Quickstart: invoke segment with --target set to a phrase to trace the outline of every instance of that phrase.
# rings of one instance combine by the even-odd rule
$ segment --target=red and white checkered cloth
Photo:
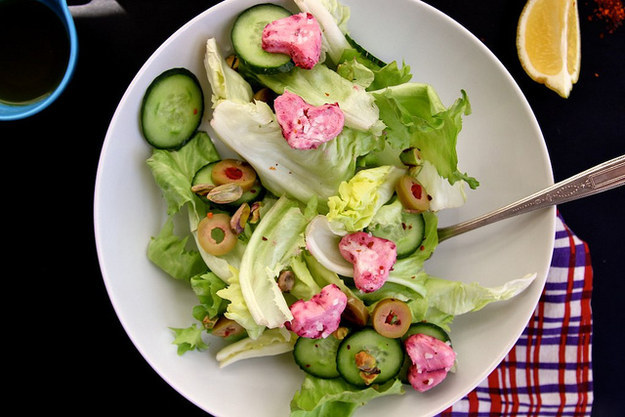
[[[554,252],[545,287],[533,316],[517,343],[496,369],[477,387],[466,396],[442,413],[439,417],[518,416],[537,417],[560,416],[590,417],[593,397],[591,352],[592,342],[592,326],[591,299],[593,275],[588,246],[569,229],[558,214],[557,220]]]

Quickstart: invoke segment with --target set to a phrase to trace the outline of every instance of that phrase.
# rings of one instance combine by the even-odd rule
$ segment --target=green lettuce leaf
[[[329,211],[327,215],[331,229],[338,234],[358,231],[363,229],[368,225],[378,209],[393,197],[395,185],[400,176],[404,174],[405,170],[392,166],[381,166],[359,171],[348,181],[341,183],[338,194],[329,198],[328,203]]]
[[[197,211],[198,206],[203,206],[199,199],[191,190],[191,184],[193,177],[198,170],[207,163],[216,161],[220,159],[219,155],[212,141],[207,133],[200,130],[187,144],[180,149],[175,151],[155,149],[147,162],[156,183],[160,188],[167,203],[167,214],[172,215],[178,213],[183,206],[188,203],[193,207],[193,211]]]
[[[256,338],[247,337],[230,344],[226,346],[216,353],[216,358],[220,367],[224,367],[240,360],[259,357],[276,355],[292,351],[295,343],[297,339],[296,335],[283,328],[281,329],[267,329],[261,335]]]
[[[487,305],[493,302],[507,300],[517,295],[526,289],[536,278],[536,273],[529,274],[521,278],[510,280],[500,286],[494,287],[488,287],[475,283],[467,283],[443,279],[430,276],[425,280],[425,284],[430,304],[441,312],[447,314],[454,316],[480,310]]]
[[[239,279],[239,271],[230,266],[229,278],[227,280],[227,287],[217,291],[216,294],[223,299],[228,301],[227,307],[224,316],[235,321],[245,329],[250,338],[255,339],[259,337],[265,329],[265,326],[259,325],[252,316],[248,308],[243,295]]]
[[[308,221],[302,212],[297,202],[286,197],[281,197],[262,218],[251,237],[242,258],[239,274],[239,281],[245,302],[255,322],[269,328],[277,328],[293,318],[284,296],[276,283],[276,279],[281,271],[290,264],[291,258],[297,254],[305,245],[303,234]]]
[[[340,63],[337,67],[336,71],[346,79],[359,85],[371,92],[388,87],[406,83],[412,79],[412,74],[410,70],[410,66],[403,64],[400,69],[396,61],[381,65],[365,56],[361,51],[352,48],[345,50]]]
[[[193,249],[188,248],[188,236],[181,238],[174,233],[174,222],[173,218],[169,217],[157,236],[151,238],[148,245],[147,254],[149,260],[169,275],[176,279],[188,281],[198,274],[205,272],[207,268],[199,252]]]
[[[190,279],[191,287],[201,304],[202,317],[195,317],[200,321],[206,316],[213,318],[225,312],[228,302],[219,296],[218,296],[217,292],[225,288],[227,285],[224,281],[212,272],[206,272],[208,273],[198,274]]]
[[[463,180],[456,181],[452,184],[447,180],[438,174],[437,169],[430,162],[426,160],[414,176],[424,187],[430,197],[430,210],[434,211],[438,211],[449,208],[461,207],[466,202],[466,198],[465,188],[466,182]]]
[[[306,375],[301,387],[295,394],[291,402],[291,417],[349,417],[360,407],[372,400],[383,396],[404,394],[403,384],[397,378],[378,386],[372,386],[364,389],[352,386],[340,378],[330,379],[321,379]]]
[[[329,270],[320,263],[308,252],[302,252],[302,258],[305,262],[311,274],[320,287],[323,287],[329,284],[334,284],[349,297],[356,297],[355,293],[352,290],[343,280],[338,274]]]
[[[187,328],[171,328],[175,335],[174,341],[172,343],[178,345],[177,351],[178,355],[181,355],[188,351],[195,350],[204,350],[209,346],[202,340],[203,328],[194,324]]]
[[[400,68],[395,60],[374,71],[374,81],[367,87],[367,91],[379,90],[388,87],[407,83],[412,79],[412,75],[410,71],[410,66],[403,64]]]
[[[353,83],[358,85],[363,88],[366,89],[372,84],[375,78],[375,75],[373,71],[354,57],[354,58],[344,60],[341,64],[339,64],[336,71],[339,75]]]
[[[301,254],[292,258],[290,265],[292,271],[295,276],[294,284],[292,288],[288,293],[297,299],[309,300],[314,295],[320,292],[322,288],[315,279],[308,267],[305,260]]]
[[[211,99],[213,108],[221,101],[226,99],[235,101],[246,102],[250,102],[253,96],[253,92],[249,83],[235,70],[228,65],[219,50],[215,38],[208,38],[206,45],[206,51],[204,59],[204,64],[208,80],[211,87],[212,94]]]
[[[439,175],[445,178],[452,184],[460,179],[467,182],[471,188],[476,188],[479,184],[477,180],[462,173],[458,169],[458,159],[456,150],[457,142],[457,137],[462,127],[462,116],[470,114],[471,109],[469,101],[465,92],[461,90],[461,97],[450,107],[446,108],[433,88],[426,84],[410,82],[386,88],[372,92],[380,112],[380,117],[387,126],[387,139],[393,148],[400,150],[412,147],[420,148],[423,159],[427,160],[435,166]]]

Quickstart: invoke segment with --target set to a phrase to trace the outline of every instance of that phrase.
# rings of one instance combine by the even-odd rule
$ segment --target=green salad
[[[509,299],[525,289],[536,275],[512,280],[497,288],[434,277],[427,272],[427,262],[437,247],[438,212],[464,205],[468,193],[479,186],[478,180],[459,169],[456,147],[463,119],[472,112],[466,91],[459,91],[457,101],[446,107],[430,84],[414,81],[410,66],[395,61],[385,62],[367,51],[349,32],[350,9],[336,0],[297,0],[287,9],[267,2],[244,10],[233,22],[231,39],[206,39],[203,74],[195,74],[184,68],[172,68],[157,77],[146,91],[141,110],[141,129],[152,150],[147,163],[167,205],[167,219],[159,233],[149,239],[147,257],[173,279],[187,282],[198,303],[189,313],[189,322],[173,330],[173,341],[180,355],[192,350],[204,351],[216,337],[228,342],[215,356],[221,368],[245,359],[274,355],[291,355],[304,374],[301,387],[294,391],[290,406],[292,416],[348,416],[375,397],[400,394],[425,395],[462,367],[453,354],[451,324],[456,316],[476,311],[493,302]],[[189,223],[188,233],[176,234],[173,226],[180,218]],[[202,76],[209,82],[210,94],[199,87]],[[230,150],[227,156],[217,152],[217,141]],[[433,355],[445,363],[434,363]]]

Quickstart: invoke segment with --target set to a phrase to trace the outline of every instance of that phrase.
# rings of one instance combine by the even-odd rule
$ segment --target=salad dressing
[[[38,100],[50,94],[60,83],[65,73],[70,54],[70,44],[68,35],[64,24],[54,11],[41,2],[33,0],[1,0],[0,5],[0,57],[2,61],[0,68],[0,102],[12,105],[25,105]]]

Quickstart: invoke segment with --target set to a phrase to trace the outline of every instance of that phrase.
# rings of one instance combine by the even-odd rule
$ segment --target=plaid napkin
[[[514,416],[520,415],[531,417],[564,416],[590,416],[593,397],[591,352],[592,336],[591,294],[593,277],[588,246],[569,229],[558,213],[554,252],[545,288],[533,316],[516,344],[496,369],[477,387],[462,399],[439,415],[443,417]]]

